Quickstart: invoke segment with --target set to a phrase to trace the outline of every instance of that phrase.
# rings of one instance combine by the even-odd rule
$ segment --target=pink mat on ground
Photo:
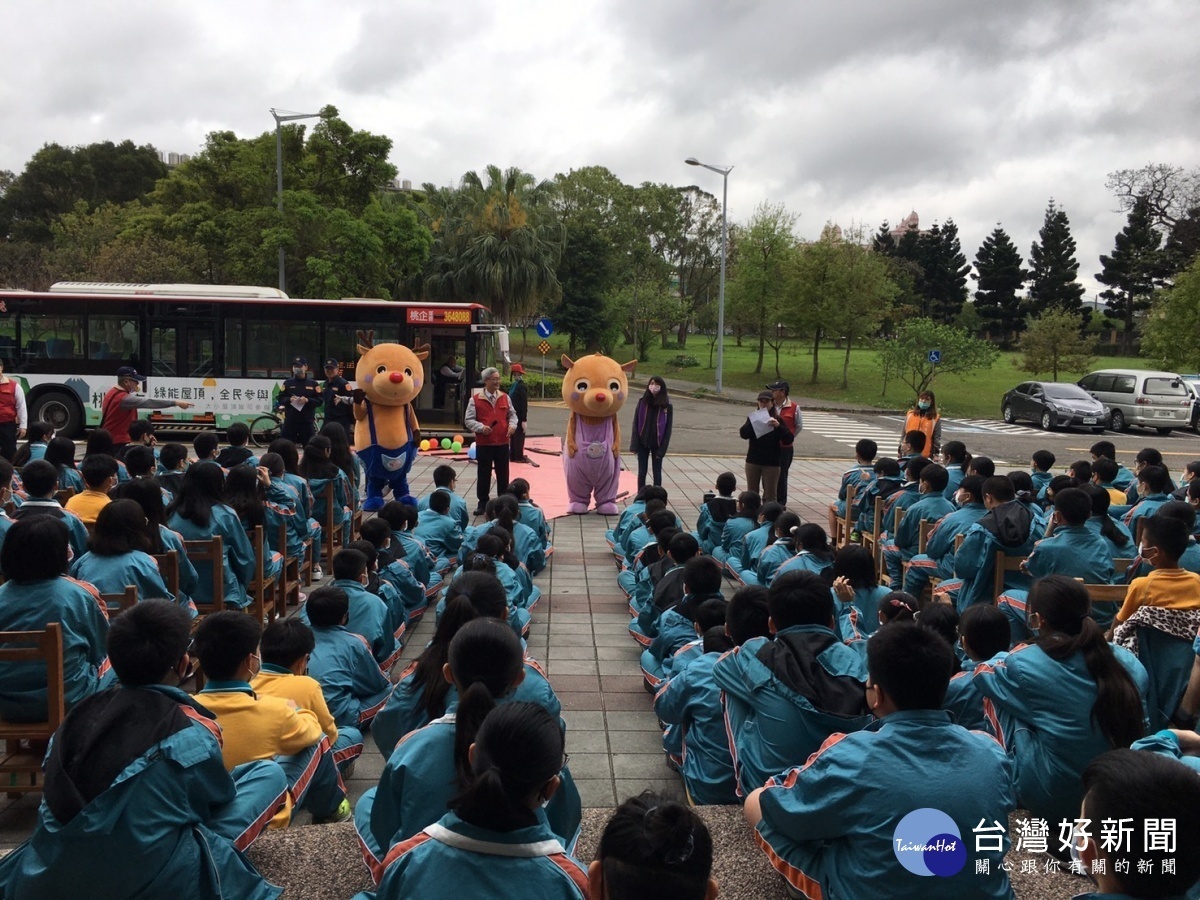
[[[526,441],[526,455],[537,463],[538,467],[523,463],[510,462],[510,478],[524,478],[529,481],[531,488],[531,499],[541,508],[548,519],[566,516],[569,502],[562,465],[563,439],[554,437],[544,438],[531,438]],[[617,502],[631,498],[636,491],[636,474],[626,469],[620,472],[619,493],[628,495]],[[624,465],[628,465],[627,459],[623,456]]]

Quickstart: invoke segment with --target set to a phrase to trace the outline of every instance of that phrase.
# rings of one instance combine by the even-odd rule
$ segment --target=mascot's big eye
[[[406,367],[404,371],[405,376],[410,377],[412,377],[413,373],[411,369]]]
[[[587,380],[582,380],[576,383],[576,391],[583,392],[587,390],[589,386]]]
[[[609,383],[609,389],[614,392],[620,392],[620,383],[614,380]]]
[[[387,370],[386,365],[378,365],[376,371],[377,374],[384,374]]]

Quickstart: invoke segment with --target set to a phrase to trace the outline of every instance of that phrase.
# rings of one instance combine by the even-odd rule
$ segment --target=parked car
[[[1078,426],[1092,429],[1096,433],[1102,432],[1109,424],[1110,412],[1106,407],[1078,385],[1067,383],[1031,381],[1022,383],[1005,394],[1002,403],[1002,416],[1005,422],[1010,424],[1020,420],[1034,421],[1047,430],[1063,427]]]
[[[1190,422],[1190,426],[1193,431],[1200,433],[1200,374],[1182,374],[1180,377],[1188,388],[1192,396],[1192,408]]]
[[[1187,428],[1191,425],[1193,401],[1190,391],[1178,374],[1160,371],[1125,369],[1108,369],[1090,373],[1078,382],[1079,386],[1112,410],[1111,429],[1124,432],[1130,426],[1153,428],[1164,436],[1176,428]]]

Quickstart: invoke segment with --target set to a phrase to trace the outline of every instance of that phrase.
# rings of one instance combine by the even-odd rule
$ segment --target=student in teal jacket
[[[983,502],[983,478],[973,475],[963,479],[955,496],[956,510],[943,517],[929,534],[925,553],[913,556],[904,578],[904,590],[918,597],[922,595],[931,578],[948,579],[954,576],[955,543],[958,536],[963,535],[985,515],[987,510]]]
[[[892,586],[898,590],[902,585],[904,564],[917,555],[919,548],[920,524],[922,520],[935,523],[956,510],[953,504],[943,496],[948,482],[948,472],[940,465],[930,463],[921,469],[918,484],[919,499],[906,508],[895,534],[883,545],[882,552]]]
[[[255,554],[245,530],[236,513],[221,501],[224,478],[221,468],[214,463],[201,463],[189,467],[174,500],[168,509],[168,526],[187,540],[207,540],[218,535],[222,537],[224,602],[227,608],[245,608],[250,602],[247,587],[253,576]],[[211,566],[204,566],[202,571],[198,570],[198,583],[192,597],[198,604],[213,603],[213,572]]]
[[[432,493],[421,498],[418,502],[418,513],[429,508],[429,500],[433,493],[442,492],[449,495],[451,503],[450,515],[454,518],[461,531],[468,527],[470,519],[469,511],[466,500],[455,492],[457,481],[457,472],[454,467],[446,464],[442,464],[435,467],[432,473],[434,488]]]
[[[717,561],[723,564],[735,552],[746,535],[758,527],[758,517],[762,502],[759,493],[752,491],[744,491],[739,494],[737,501],[737,514],[726,521],[721,529],[719,546],[714,546],[712,554]]]
[[[709,498],[701,505],[695,532],[705,553],[711,555],[716,547],[721,546],[721,536],[725,523],[737,514],[738,510],[737,500],[732,496],[736,486],[736,476],[731,472],[725,472],[718,476],[715,483],[716,495]]]
[[[720,590],[722,581],[721,570],[712,557],[696,556],[686,562],[682,573],[684,592],[678,603],[662,611],[657,624],[657,633],[641,657],[641,666],[648,689],[655,690],[664,677],[669,677],[669,661],[676,651],[696,638],[696,624],[701,605],[714,598],[724,605],[724,600]]]
[[[338,726],[365,730],[383,707],[392,689],[392,684],[380,669],[365,638],[348,630],[349,599],[344,589],[332,585],[313,590],[305,605],[305,613],[313,633],[315,645],[309,657],[308,674],[320,684],[329,710]]]
[[[365,587],[367,559],[360,551],[349,549],[337,551],[333,558],[333,586],[340,588],[347,594],[349,602],[348,620],[345,627],[351,633],[362,636],[371,648],[373,656],[382,671],[388,672],[399,657],[401,648],[391,625],[391,615],[385,603],[377,596],[369,592]],[[299,614],[304,620],[308,621],[306,608],[302,608]]]
[[[964,659],[961,670],[951,676],[942,708],[950,712],[955,722],[966,729],[987,731],[994,734],[995,730],[985,714],[984,696],[973,678],[977,666],[983,662],[995,666],[1006,657],[1010,646],[1009,619],[996,607],[986,604],[975,604],[965,610],[958,624],[959,644]]]
[[[881,600],[891,593],[891,589],[879,583],[874,558],[870,551],[856,544],[849,544],[837,552],[833,565],[833,581],[831,590],[837,603],[838,632],[843,641],[870,636],[879,628],[879,605]]]
[[[418,514],[418,523],[413,533],[424,542],[427,549],[435,556],[434,568],[443,572],[457,557],[463,538],[462,531],[457,522],[450,514],[450,496],[445,492],[434,491],[429,497],[429,506]]]
[[[123,594],[128,585],[137,588],[137,599],[164,599],[174,602],[178,601],[164,583],[154,558],[147,552],[150,548],[144,527],[145,517],[140,505],[131,499],[112,501],[101,509],[96,522],[95,531],[89,542],[89,551],[73,563],[70,576],[90,584],[103,594]],[[180,603],[194,617],[198,614],[193,603],[185,600]],[[108,611],[113,615],[120,610],[114,607]]]
[[[783,511],[783,506],[777,502],[773,501],[762,505],[759,514],[759,526],[744,536],[740,544],[733,547],[726,561],[726,569],[732,577],[744,584],[758,584],[757,575],[758,564],[762,553],[775,537],[775,522]]]

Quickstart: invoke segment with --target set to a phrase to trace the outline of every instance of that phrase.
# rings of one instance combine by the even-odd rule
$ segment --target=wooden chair
[[[1124,601],[1129,587],[1124,584],[1085,584],[1084,585],[1093,604],[1115,604],[1119,607]]]
[[[861,536],[862,546],[870,550],[877,562],[879,557],[879,549],[882,519],[883,498],[876,496],[874,503],[873,530],[868,533],[864,532]]]
[[[1005,576],[1006,572],[1020,571],[1020,565],[1029,557],[1023,556],[1010,556],[997,549],[994,560],[994,582],[993,601],[1003,593]]]
[[[853,529],[855,497],[857,493],[857,485],[848,485],[847,490],[845,514],[835,521],[835,532],[833,537],[835,549],[842,549],[849,541],[849,535]]]
[[[306,559],[302,565],[301,560],[294,556],[288,556],[287,551],[288,531],[286,522],[281,522],[279,526],[278,543],[279,552],[283,555],[283,566],[277,586],[277,591],[282,604],[277,611],[279,615],[285,614],[287,605],[298,605],[300,601],[303,569],[307,566],[312,571]]]
[[[172,595],[178,599],[180,591],[180,565],[177,551],[173,550],[153,555],[158,567],[159,573],[165,585]]]
[[[210,567],[212,574],[212,603],[207,605],[192,597],[199,614],[203,615],[224,610],[224,589],[223,576],[224,564],[223,541],[221,535],[215,535],[211,539],[184,541],[185,552],[189,559],[198,570],[205,566]]]
[[[100,596],[102,601],[108,609],[111,617],[127,611],[139,602],[138,591],[135,585],[127,585],[123,593],[107,594],[101,592]]]
[[[929,535],[936,523],[937,522],[923,519],[919,521],[918,530],[918,542],[917,555],[924,554],[926,550]],[[906,560],[902,564],[902,575],[906,575],[911,566],[911,561]],[[926,593],[931,593],[932,588],[929,583],[926,586]]]
[[[1134,542],[1135,546],[1141,546],[1144,528],[1148,517],[1146,516],[1141,516],[1135,521],[1134,538]]]
[[[343,544],[342,508],[336,501],[334,483],[331,479],[326,485],[323,492],[325,503],[325,516],[322,524],[324,543],[324,567],[327,574],[332,571],[332,557]]]
[[[1124,575],[1129,569],[1134,562],[1134,558],[1113,558],[1113,562],[1114,570],[1117,575]]]
[[[265,572],[265,555],[271,551],[265,544],[263,525],[257,525],[249,534],[255,555],[254,572],[251,580],[247,587],[252,602],[247,609],[259,622],[268,624],[286,611],[278,588],[277,579],[273,576],[268,577]]]
[[[65,488],[56,491],[55,496],[56,501],[62,506],[65,506],[68,500],[75,495],[76,491],[72,488]]]
[[[0,720],[0,740],[4,743],[0,754],[0,780],[4,785],[3,789],[10,797],[42,791],[42,765],[47,744],[65,716],[64,677],[61,624],[47,623],[45,630],[28,632],[0,632],[0,671],[3,663],[43,661],[47,672],[47,718],[41,722],[15,723]]]

